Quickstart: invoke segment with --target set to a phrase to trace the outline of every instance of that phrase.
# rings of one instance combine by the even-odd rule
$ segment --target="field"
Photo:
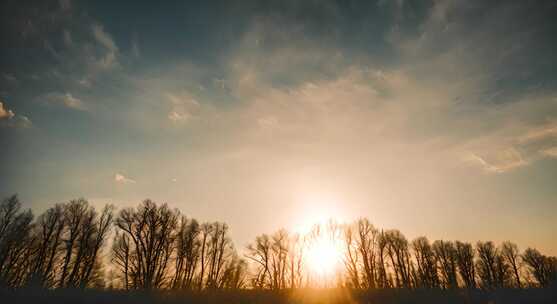
[[[162,303],[168,304],[187,303],[213,303],[280,304],[284,303],[293,304],[315,304],[322,303],[326,304],[357,303],[403,304],[410,303],[430,303],[473,304],[477,303],[494,304],[555,303],[557,296],[557,287],[541,289],[502,289],[494,291],[468,290],[417,290],[389,289],[369,291],[353,291],[334,289],[303,289],[295,291],[282,291],[278,292],[268,291],[243,290],[231,291],[217,291],[197,293],[179,293],[159,292],[155,293],[137,292],[81,290],[52,290],[36,289],[2,290],[0,294],[3,303],[16,303],[20,304],[33,303],[98,303],[139,304]]]

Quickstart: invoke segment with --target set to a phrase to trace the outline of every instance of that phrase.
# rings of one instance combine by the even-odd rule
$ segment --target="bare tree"
[[[289,238],[288,245],[288,254],[289,274],[290,288],[293,289],[301,287],[303,278],[303,259],[304,249],[303,238],[298,234],[294,234]]]
[[[208,262],[208,270],[206,280],[206,288],[214,289],[223,287],[219,283],[224,268],[229,261],[235,254],[231,241],[228,235],[228,226],[224,223],[216,222],[212,224],[211,234],[209,239],[210,241],[208,245],[209,250],[205,251],[207,255],[204,260]]]
[[[362,260],[363,268],[362,274],[363,272],[362,280],[365,288],[375,288],[376,284],[375,279],[376,275],[375,262],[375,249],[377,240],[378,230],[370,223],[368,219],[359,219],[357,222],[357,245]]]
[[[501,246],[500,252],[503,257],[511,268],[514,276],[515,282],[517,288],[521,288],[521,284],[519,272],[519,259],[520,257],[518,248],[516,244],[509,242],[511,241],[505,241]]]
[[[384,237],[387,243],[387,253],[391,261],[397,287],[404,287],[408,288],[411,287],[411,279],[410,275],[411,269],[408,248],[408,243],[404,235],[397,230],[389,230],[384,233]]]
[[[21,204],[16,194],[3,200],[0,204],[0,285],[5,285],[15,287],[20,286],[29,266],[30,246],[31,241],[30,237],[31,223],[33,219],[33,213],[29,210],[21,211]]]
[[[275,233],[272,237],[271,252],[271,275],[272,289],[282,289],[286,287],[287,263],[289,244],[289,237],[288,233],[285,229],[281,229]]]
[[[247,265],[246,261],[240,258],[235,254],[227,261],[221,276],[219,278],[219,282],[218,284],[219,288],[230,289],[239,289],[244,287],[246,282],[245,280],[246,276],[247,269]]]
[[[122,210],[116,220],[117,227],[131,240],[129,261],[132,265],[127,269],[129,276],[131,269],[132,280],[131,284],[132,288],[147,289],[147,290],[164,287],[167,282],[169,260],[173,251],[173,247],[175,238],[178,218],[178,211],[170,210],[166,204],[159,206],[150,200],[145,200],[140,206],[135,209],[130,208]]]
[[[358,246],[356,239],[355,231],[357,228],[353,225],[347,225],[344,229],[344,242],[345,246],[344,263],[346,271],[346,275],[348,276],[348,281],[351,287],[356,288],[356,289],[361,288],[360,279],[359,267],[360,254]]]
[[[130,237],[125,233],[118,231],[115,236],[112,247],[112,262],[117,269],[119,270],[120,274],[120,278],[122,282],[122,288],[125,290],[135,287],[132,283],[132,277],[135,277],[137,271],[133,268],[135,263],[130,242]]]
[[[31,246],[35,247],[33,254],[32,269],[29,277],[30,283],[45,287],[52,287],[56,278],[57,269],[54,267],[61,255],[62,233],[64,229],[63,210],[63,205],[58,204],[48,209],[38,217],[37,222],[32,232],[35,243]]]
[[[73,254],[75,250],[75,243],[80,233],[81,233],[82,223],[89,209],[88,203],[85,199],[81,198],[80,199],[71,201],[63,206],[64,223],[67,227],[65,233],[66,236],[64,240],[65,246],[65,254],[62,266],[62,271],[59,283],[59,287],[66,287],[65,282],[68,272],[68,268]]]
[[[537,249],[528,248],[523,252],[522,258],[528,267],[530,272],[537,281],[539,286],[544,287],[549,286],[553,282],[557,281],[557,258],[553,257],[548,257],[540,253]]]
[[[277,290],[302,287],[304,278],[306,286],[317,286],[308,270],[304,270],[304,250],[323,238],[338,243],[343,242],[345,274],[336,278],[336,282],[354,288],[434,288],[481,287],[485,289],[532,286],[547,287],[557,279],[557,258],[545,256],[535,249],[528,248],[521,256],[516,245],[507,241],[497,248],[492,242],[478,242],[475,249],[468,243],[460,242],[436,241],[431,245],[425,236],[414,239],[410,244],[399,230],[379,231],[365,218],[348,225],[340,226],[331,220],[326,226],[316,225],[305,238],[282,229],[270,235],[260,235],[247,248],[246,256],[250,263],[238,256],[229,235],[229,228],[225,223],[217,222],[199,224],[196,220],[181,216],[179,211],[147,200],[135,208],[123,209],[114,220],[114,207],[108,204],[100,213],[83,198],[56,205],[48,209],[33,222],[33,215],[30,210],[22,210],[16,195],[3,200],[0,204],[0,283],[5,286],[16,287],[32,284],[47,288],[63,287],[98,288],[113,287],[112,277],[116,274],[123,289],[154,289],[169,288],[187,290],[218,289],[235,289],[247,287],[247,270],[254,270],[251,287]],[[102,260],[103,247],[113,222],[117,227],[111,250],[112,260],[111,277],[108,282],[104,277],[105,269]]]
[[[99,270],[101,264],[99,263],[98,258],[100,252],[106,240],[106,238],[112,226],[114,218],[114,205],[106,205],[103,209],[99,218],[94,211],[92,214],[93,221],[86,221],[93,224],[93,229],[84,229],[83,239],[82,242],[87,242],[89,245],[83,259],[83,263],[81,275],[78,281],[80,287],[84,288],[91,282],[93,273],[97,278],[99,273],[100,272],[94,270]]]
[[[388,243],[384,233],[382,230],[378,236],[377,245],[377,276],[376,281],[379,288],[386,288],[391,286],[390,281],[387,275],[385,259],[386,253],[386,248]]]
[[[200,232],[200,224],[194,219],[188,219],[184,216],[182,216],[180,225],[176,240],[175,274],[172,283],[172,288],[183,289],[194,289],[194,284],[195,274],[198,267],[200,255],[200,248],[201,246],[199,238]]]
[[[456,261],[458,268],[459,274],[463,281],[466,288],[476,288],[475,270],[474,263],[474,250],[471,244],[458,241],[455,242],[456,256]]]
[[[271,251],[271,238],[266,234],[261,234],[263,235],[257,236],[254,243],[248,245],[246,257],[255,263],[256,273],[255,277],[253,279],[253,286],[257,288],[264,288],[272,286],[271,279],[270,267]]]
[[[438,240],[434,242],[432,247],[434,252],[441,271],[441,275],[444,288],[454,288],[458,287],[457,283],[456,260],[456,251],[453,242],[447,241]]]
[[[503,257],[492,242],[478,242],[476,249],[478,253],[478,260],[476,263],[476,268],[483,288],[490,289],[504,287],[508,285],[510,274],[510,270]]]
[[[414,256],[416,261],[417,269],[418,282],[417,287],[434,288],[439,287],[439,280],[437,272],[437,264],[435,254],[430,244],[428,239],[425,237],[419,237],[412,241],[412,247],[414,251]]]

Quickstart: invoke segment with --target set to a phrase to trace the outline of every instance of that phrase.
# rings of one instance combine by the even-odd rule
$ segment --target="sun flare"
[[[306,258],[306,261],[311,271],[318,276],[324,276],[324,277],[332,275],[340,265],[341,254],[339,246],[332,240],[326,237],[321,237],[318,239],[313,241],[308,247]]]

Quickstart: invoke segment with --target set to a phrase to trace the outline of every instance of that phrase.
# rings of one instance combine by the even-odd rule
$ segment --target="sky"
[[[203,220],[227,221],[237,247],[243,247],[258,234],[272,232],[282,227],[296,231],[329,217],[345,222],[367,216],[378,228],[399,228],[409,239],[423,235],[432,239],[514,241],[523,249],[531,245],[552,256],[557,254],[557,17],[556,1],[165,1],[157,4],[140,1],[5,1],[0,3],[0,194],[3,198],[16,192],[25,205],[38,213],[59,202],[85,196],[93,205],[112,203],[121,208],[135,205],[147,198],[179,208],[186,215]]]

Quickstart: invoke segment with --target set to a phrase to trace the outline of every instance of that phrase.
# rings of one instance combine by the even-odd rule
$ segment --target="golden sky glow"
[[[139,4],[131,11],[123,2],[115,6],[96,2],[67,5],[26,3],[4,11],[14,12],[2,19],[3,29],[0,68],[0,135],[3,143],[0,192],[4,197],[17,192],[24,203],[38,212],[55,203],[83,196],[94,204],[114,203],[117,207],[133,206],[147,198],[173,205],[192,218],[228,222],[236,245],[242,248],[258,234],[284,228],[303,233],[331,218],[344,223],[366,216],[376,227],[400,229],[409,239],[426,234],[430,239],[514,241],[522,248],[531,246],[553,255],[557,254],[557,186],[557,84],[554,27],[547,17],[549,10],[526,1],[517,4],[482,1],[470,6],[466,1],[376,1],[356,10],[341,1],[326,4],[289,2],[253,3],[227,1],[216,7],[207,3],[194,8],[187,2],[162,4],[157,11]],[[532,18],[523,18],[524,10],[532,13]]]

